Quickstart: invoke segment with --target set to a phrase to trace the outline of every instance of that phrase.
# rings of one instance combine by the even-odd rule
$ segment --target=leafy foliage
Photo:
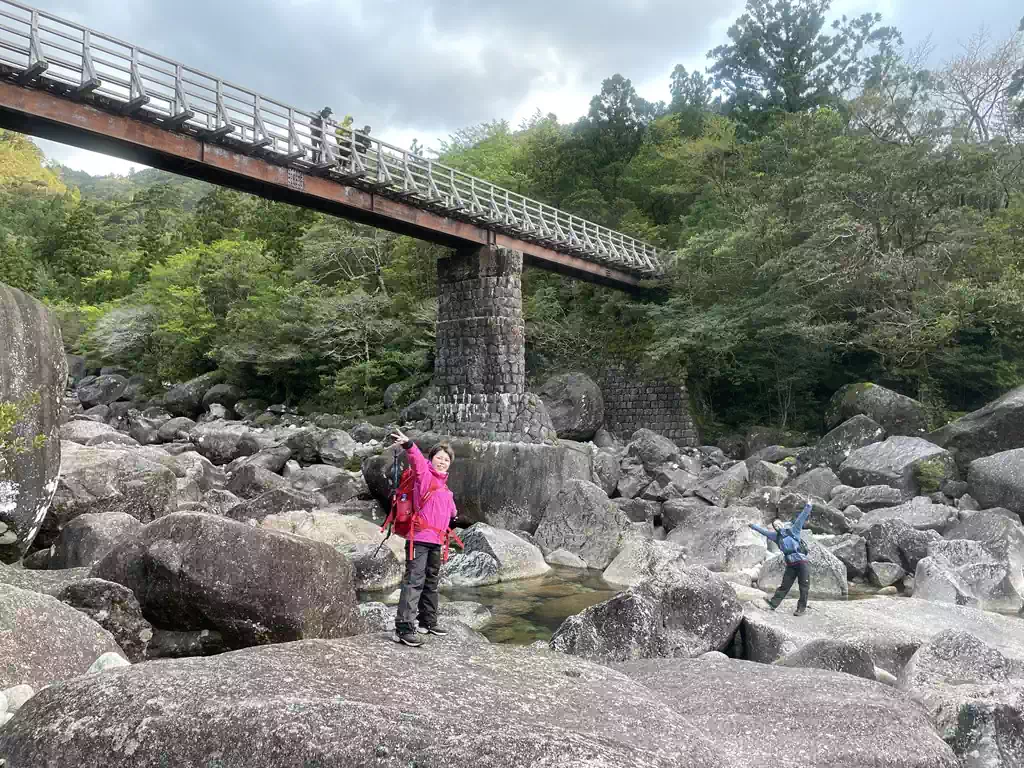
[[[903,49],[898,33],[873,14],[827,24],[831,0],[750,0],[705,73],[675,67],[665,103],[645,100],[622,73],[605,79],[585,115],[569,125],[540,112],[514,127],[500,120],[460,130],[439,148],[443,162],[671,250],[670,278],[655,295],[639,297],[528,269],[523,277],[528,369],[532,382],[568,368],[594,371],[627,357],[671,378],[686,377],[707,433],[764,422],[816,430],[825,401],[847,382],[872,380],[920,398],[938,415],[971,409],[1024,380],[1024,148],[1021,143],[1024,70],[1020,33],[970,39],[962,54],[932,69],[927,48]],[[167,383],[220,367],[253,396],[363,414],[380,413],[384,388],[397,381],[413,394],[428,383],[433,370],[436,267],[442,248],[157,171],[97,179],[65,169],[43,167],[37,148],[19,135],[0,132],[0,278],[47,300],[63,320],[66,344],[98,361],[123,364]]]
[[[40,396],[38,392],[33,392],[17,402],[7,401],[0,402],[0,469],[5,468],[17,455],[40,448],[46,443],[47,437],[41,434],[35,435],[24,435],[18,433],[23,431],[23,421],[40,402]]]

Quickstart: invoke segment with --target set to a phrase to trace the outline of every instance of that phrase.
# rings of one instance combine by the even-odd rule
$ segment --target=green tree
[[[861,83],[867,73],[867,49],[891,47],[901,39],[894,28],[878,26],[881,20],[880,14],[867,14],[851,19],[844,17],[832,23],[832,35],[823,32],[833,0],[747,0],[746,11],[727,32],[731,42],[712,49],[707,56],[714,61],[710,69],[716,87],[723,89],[728,96],[728,106],[740,121],[754,131],[763,131],[773,117],[781,113],[797,113],[823,106],[838,106],[845,92]]]

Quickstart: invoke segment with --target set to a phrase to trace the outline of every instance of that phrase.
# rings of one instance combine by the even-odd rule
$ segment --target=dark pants
[[[414,549],[414,557],[410,559],[406,548],[406,569],[401,588],[401,595],[396,618],[396,629],[400,634],[415,631],[415,620],[422,627],[432,627],[436,625],[439,598],[438,588],[441,565],[441,545],[416,542]]]
[[[798,580],[799,588],[798,610],[806,607],[808,598],[809,586],[809,566],[807,562],[786,566],[781,584],[769,602],[772,608],[777,608],[786,596],[795,581]]]

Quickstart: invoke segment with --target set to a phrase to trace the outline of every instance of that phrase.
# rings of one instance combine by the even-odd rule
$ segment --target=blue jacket
[[[786,566],[809,562],[809,557],[799,550],[802,529],[812,510],[812,505],[808,502],[792,524],[782,525],[781,534],[777,534],[774,530],[768,530],[756,524],[750,524],[751,528],[776,543],[783,554]]]

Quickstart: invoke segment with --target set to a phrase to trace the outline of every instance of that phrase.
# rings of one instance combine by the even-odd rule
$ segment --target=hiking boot
[[[448,630],[445,629],[438,625],[435,625],[431,627],[418,626],[416,631],[420,634],[432,634],[438,636],[445,636],[449,634]]]
[[[807,609],[804,607],[800,608],[798,608],[794,613],[793,615],[797,617],[805,615]]]
[[[393,641],[396,643],[403,644],[410,647],[419,647],[423,645],[423,641],[419,639],[416,632],[406,632],[400,633],[396,630],[393,635]]]

